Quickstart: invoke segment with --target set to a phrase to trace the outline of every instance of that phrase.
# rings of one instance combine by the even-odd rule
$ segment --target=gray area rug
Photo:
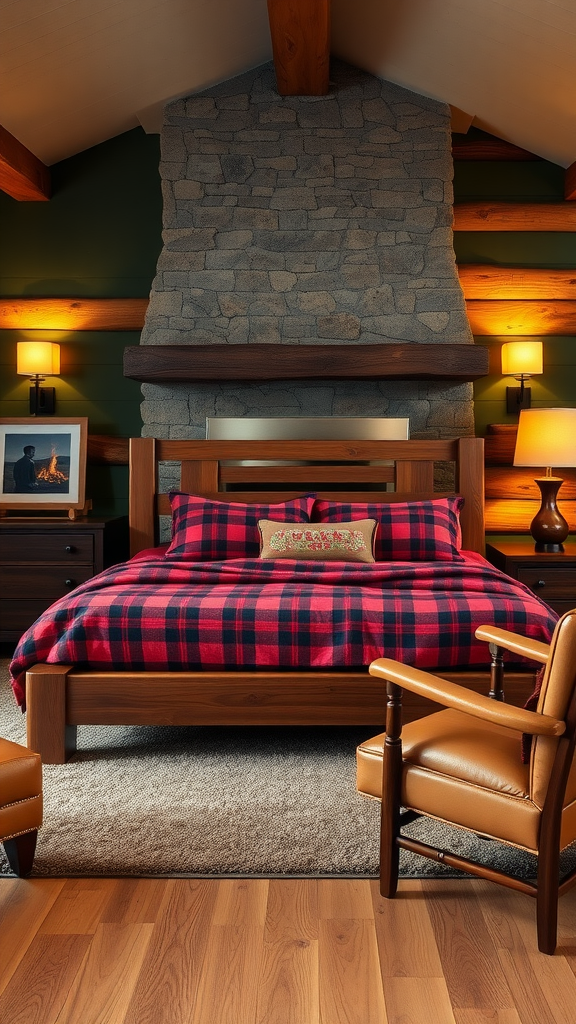
[[[371,726],[350,728],[146,727],[80,727],[78,753],[67,765],[43,767],[45,807],[44,824],[40,830],[34,872],[36,876],[155,875],[228,875],[374,877],[378,872],[379,802],[358,794],[355,788],[355,747],[376,731]],[[477,859],[488,859],[496,866],[534,877],[535,858],[422,819],[405,830],[418,838]],[[0,736],[25,743],[25,719],[15,704],[7,680],[7,665],[4,661],[0,689]],[[401,850],[401,873],[413,877],[459,875],[433,862]],[[0,845],[0,874],[10,872]],[[569,851],[565,860],[576,862],[576,851]]]

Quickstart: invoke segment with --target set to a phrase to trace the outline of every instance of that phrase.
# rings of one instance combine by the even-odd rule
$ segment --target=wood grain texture
[[[101,435],[89,434],[87,445],[87,461],[92,464],[123,465],[127,465],[129,461],[129,438],[125,437],[118,437],[107,435]]]
[[[543,476],[542,469],[532,469],[521,467],[486,466],[485,475],[486,480],[485,493],[487,499],[531,499],[540,502],[541,495],[534,478]],[[559,494],[559,502],[563,504],[566,499],[576,500],[576,469],[562,468],[559,472],[563,480]]]
[[[576,299],[576,270],[555,270],[535,268],[519,268],[473,264],[460,264],[458,268],[459,278],[466,300],[489,299]]]
[[[298,95],[325,95],[329,89],[330,4],[330,0],[267,0],[273,54],[278,92],[281,96]]]
[[[269,883],[260,978],[258,990],[256,1017],[258,1024],[300,1024],[305,1021],[309,1024],[319,1024],[318,953],[318,913],[317,884],[315,880],[301,879],[283,880],[271,879]]]
[[[459,203],[454,206],[454,231],[557,231],[570,232],[576,230],[576,208],[567,203],[492,202],[483,200]]]
[[[0,189],[15,199],[21,201],[46,201],[50,198],[51,190],[50,172],[48,167],[44,164],[10,133],[4,127],[0,125]]]
[[[96,921],[92,902],[86,908],[95,927],[87,934],[38,934],[48,906],[55,905],[60,921],[67,917],[56,906],[72,881],[3,879],[0,888],[3,917],[0,932],[0,980],[10,973],[0,1005],[2,1024],[199,1024],[356,1024],[573,1024],[576,999],[576,978],[573,971],[576,888],[560,900],[560,942],[554,958],[536,953],[535,902],[517,893],[472,879],[401,880],[395,901],[381,900],[375,880],[321,879],[325,891],[318,901],[319,879],[96,879],[108,897]],[[122,890],[120,920],[108,920]],[[89,899],[88,879],[79,899]]]
[[[486,525],[487,532],[498,533],[524,533],[529,531],[530,524],[541,506],[539,501],[515,499],[506,500],[502,499],[487,499],[485,503]],[[569,524],[571,532],[576,531],[576,501],[569,500],[565,501],[560,500],[559,505],[562,514]]]
[[[576,299],[537,300],[533,299],[520,300],[508,299],[471,299],[466,302],[467,315],[473,335],[527,336],[536,335],[576,335]]]
[[[35,329],[107,331],[136,331],[142,329],[149,299],[145,298],[113,298],[102,299],[80,298],[1,298],[0,303],[0,329]]]
[[[488,373],[488,352],[482,347],[470,345],[429,344],[392,342],[387,344],[352,345],[296,344],[157,345],[129,346],[124,349],[124,376],[144,382],[156,383],[234,380],[248,381],[316,378],[327,379],[442,379],[472,381]]]
[[[541,157],[502,139],[493,138],[489,139],[472,138],[465,134],[452,133],[452,156],[455,161],[540,161]]]

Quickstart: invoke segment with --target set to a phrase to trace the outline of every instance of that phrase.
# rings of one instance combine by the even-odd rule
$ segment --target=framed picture
[[[48,509],[74,511],[85,507],[85,487],[88,419],[84,417],[75,419],[52,417],[48,420],[31,418],[0,418],[0,511]]]

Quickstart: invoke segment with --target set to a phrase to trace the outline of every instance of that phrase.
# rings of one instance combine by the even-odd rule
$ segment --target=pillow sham
[[[330,561],[334,560],[350,562],[374,562],[374,541],[378,523],[373,518],[335,524],[312,524],[301,526],[262,520],[258,523],[261,539],[260,559],[297,559]]]
[[[260,549],[259,519],[265,519],[296,523],[309,523],[315,495],[307,495],[278,504],[258,503],[250,504],[213,500],[177,491],[169,494],[172,511],[172,541],[166,553],[166,558],[177,558],[189,561],[223,560],[237,558],[258,558]]]
[[[460,558],[461,536],[459,515],[464,499],[458,496],[423,501],[391,503],[347,503],[317,499],[313,512],[313,520],[323,523],[353,521],[359,519],[374,518],[378,524],[375,549],[375,556],[378,561],[398,560],[407,561],[449,561]]]

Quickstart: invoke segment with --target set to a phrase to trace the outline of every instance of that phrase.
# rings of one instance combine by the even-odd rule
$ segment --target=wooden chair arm
[[[550,650],[550,645],[523,636],[491,625],[482,625],[476,630],[475,635],[478,639],[493,643],[509,651],[542,663],[546,664],[549,658]]]
[[[370,674],[378,676],[438,703],[489,722],[529,734],[538,735],[561,736],[565,731],[565,722],[551,717],[497,701],[442,678],[390,659],[382,658],[374,661],[369,667]]]

